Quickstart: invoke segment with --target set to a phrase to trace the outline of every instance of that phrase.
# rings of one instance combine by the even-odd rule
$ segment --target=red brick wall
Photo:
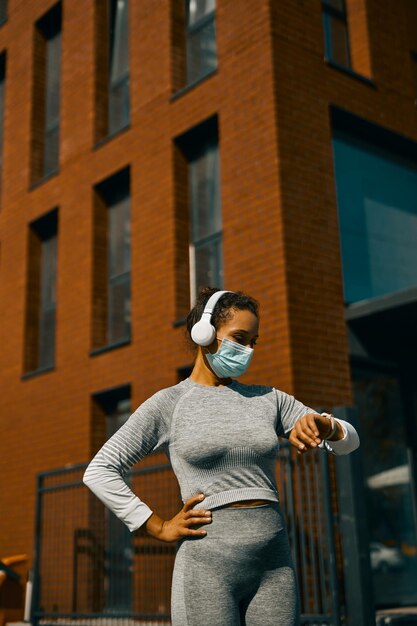
[[[182,184],[177,181],[172,139],[215,113],[219,118],[219,135],[225,288],[246,291],[261,301],[260,340],[249,372],[241,378],[242,382],[273,384],[313,407],[351,403],[350,381],[330,129],[329,104],[334,104],[416,140],[417,134],[413,71],[408,48],[416,44],[409,31],[406,10],[413,3],[391,2],[383,8],[376,0],[348,2],[357,66],[376,82],[371,85],[325,64],[320,2],[297,0],[283,3],[264,0],[219,0],[216,18],[219,71],[173,100],[169,100],[184,70],[172,68],[172,45],[179,46],[170,19],[172,4],[167,0],[130,3],[130,67],[131,127],[96,148],[94,3],[64,2],[63,15],[60,150],[60,173],[30,189],[33,58],[33,22],[54,4],[48,1],[24,2],[10,0],[9,19],[0,29],[0,50],[7,49],[5,128],[0,234],[1,375],[0,380],[2,447],[0,458],[1,487],[0,554],[33,553],[36,472],[91,459],[96,450],[90,430],[90,395],[97,390],[131,382],[133,410],[158,389],[177,383],[176,369],[192,360],[183,343],[183,327],[172,327],[178,313],[176,261],[176,188]],[[132,344],[93,357],[88,355],[91,348],[93,186],[126,165],[131,167],[132,266]],[[59,210],[56,369],[22,381],[26,295],[28,223],[57,205]]]

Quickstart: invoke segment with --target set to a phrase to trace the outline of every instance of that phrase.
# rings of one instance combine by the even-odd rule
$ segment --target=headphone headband
[[[224,293],[232,292],[226,290],[222,290],[214,293],[210,297],[206,304],[202,315],[209,313],[211,318],[212,313],[217,302]]]
[[[211,323],[212,314],[216,303],[224,293],[234,293],[228,290],[220,290],[211,295],[205,306],[203,313],[200,319],[191,329],[191,336],[194,342],[200,345],[205,346],[210,345],[214,339],[216,334],[216,331],[214,327]]]

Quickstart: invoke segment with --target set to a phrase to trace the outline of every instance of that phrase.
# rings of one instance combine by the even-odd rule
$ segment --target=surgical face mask
[[[221,378],[234,377],[239,376],[245,372],[248,367],[253,355],[254,349],[242,345],[224,337],[220,346],[216,353],[212,354],[209,352],[206,353],[206,357],[214,372]]]

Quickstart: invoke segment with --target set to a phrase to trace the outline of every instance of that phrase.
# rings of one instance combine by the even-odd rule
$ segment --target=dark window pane
[[[109,286],[109,343],[113,343],[130,337],[131,321],[131,316],[130,277],[130,272],[115,280],[111,280]]]
[[[60,101],[60,76],[61,54],[61,32],[58,32],[55,36],[47,40],[47,53],[46,96],[46,108],[45,117],[46,126],[55,124],[59,121]]]
[[[112,133],[123,127],[129,123],[129,69],[128,4],[127,0],[112,0],[111,4],[109,40],[110,46],[109,85],[109,132]]]
[[[217,137],[209,137],[202,145],[202,152],[192,159],[189,164],[190,178],[191,221],[190,236],[191,240],[190,253],[191,285],[190,289],[192,302],[194,300],[200,287],[208,285],[222,287],[223,283],[223,268],[221,238],[222,219],[221,215],[220,180],[220,167]]]
[[[44,172],[44,176],[56,170],[58,166],[59,152],[59,125],[54,128],[49,129],[45,134],[45,153]]]
[[[335,133],[333,143],[343,271],[345,301],[349,303],[380,296],[417,286],[417,209],[415,199],[417,195],[417,168],[415,164],[404,162],[393,153],[380,149],[375,145]]]
[[[339,19],[329,16],[330,37],[331,45],[331,59],[340,64],[346,67],[350,65],[349,58],[347,31],[346,23]]]
[[[109,296],[108,341],[112,343],[130,336],[130,261],[130,197],[127,196],[109,208],[109,247],[108,251],[109,283]]]
[[[54,305],[56,300],[56,264],[57,242],[57,237],[56,235],[46,239],[42,243],[41,287],[41,297],[42,307],[52,305]]]
[[[44,176],[56,170],[58,166],[59,152],[59,127],[60,105],[60,78],[61,56],[61,32],[58,32],[56,35],[48,39],[46,45],[46,81],[45,124],[44,168]]]
[[[127,75],[123,81],[116,84],[111,85],[109,95],[109,134],[115,133],[118,130],[128,125],[130,120],[129,101],[129,76]]]
[[[39,367],[45,367],[54,365],[55,341],[55,308],[45,309],[40,318],[39,351]]]
[[[7,7],[8,3],[7,0],[0,0],[0,23],[4,22],[7,18]]]
[[[56,272],[57,250],[57,236],[55,235],[42,241],[41,254],[40,300],[40,317],[39,340],[39,366],[52,365],[54,361],[55,341],[55,320],[56,298]]]
[[[191,189],[191,199],[193,220],[192,221],[192,241],[196,242],[203,238],[221,230],[220,184],[220,180],[218,149],[217,143],[209,143],[205,152],[200,156],[192,161],[190,165]]]
[[[123,398],[117,402],[115,408],[106,414],[106,426],[107,424],[106,433],[106,439],[109,439],[114,433],[118,431],[121,426],[127,421],[131,414],[131,402],[130,398]]]
[[[324,0],[324,4],[344,13],[345,11],[344,0]]]
[[[188,25],[194,25],[198,20],[214,11],[216,5],[215,0],[188,0]]]
[[[113,84],[117,82],[125,75],[129,68],[128,47],[128,4],[127,0],[118,0],[113,3],[111,15],[110,34],[110,82]]]
[[[223,285],[223,277],[221,239],[221,234],[218,237],[204,244],[195,247],[195,277],[197,293],[201,287],[209,285],[221,288]]]
[[[197,80],[216,68],[217,64],[216,37],[215,20],[213,15],[213,19],[205,23],[200,27],[188,33],[187,42],[187,81],[190,82]]]
[[[127,196],[116,204],[111,206],[109,210],[109,276],[114,277],[130,270],[130,197]]]

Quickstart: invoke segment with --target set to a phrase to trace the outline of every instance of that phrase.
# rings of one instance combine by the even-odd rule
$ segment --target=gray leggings
[[[212,510],[212,523],[196,525],[192,528],[206,528],[207,535],[200,537],[185,537],[180,540],[173,571],[171,602],[171,626],[300,626],[300,604],[296,575],[291,555],[287,532],[279,503],[271,502],[263,505],[242,507],[223,507]]]

